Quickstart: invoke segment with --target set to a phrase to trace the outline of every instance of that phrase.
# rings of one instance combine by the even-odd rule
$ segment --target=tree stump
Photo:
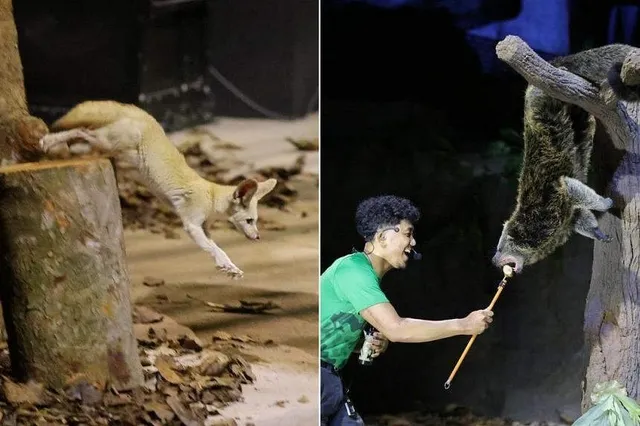
[[[640,168],[640,103],[619,102],[605,83],[600,89],[576,75],[553,66],[541,58],[522,40],[515,36],[508,36],[496,46],[497,55],[530,83],[555,98],[579,106],[596,117],[599,130],[604,130],[605,140],[595,140],[600,145],[593,148],[601,153],[595,156],[592,169],[605,173],[606,195],[614,200],[614,207],[599,219],[601,231],[614,238],[610,244],[595,241],[591,280],[584,315],[585,346],[588,351],[588,362],[583,387],[582,410],[586,411],[591,406],[590,395],[595,384],[616,379],[625,386],[630,397],[640,400]],[[634,49],[625,59],[621,76],[624,83],[631,84],[640,81],[640,49]]]
[[[2,300],[13,370],[18,380],[33,379],[55,389],[61,389],[77,380],[84,380],[100,389],[110,386],[124,390],[143,384],[142,369],[133,332],[129,278],[126,265],[121,214],[115,177],[111,162],[107,159],[77,160],[16,164],[0,169],[0,251],[4,258],[0,266]]]

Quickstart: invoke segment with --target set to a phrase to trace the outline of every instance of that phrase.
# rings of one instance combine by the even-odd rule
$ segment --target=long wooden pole
[[[477,335],[473,335],[470,339],[463,352],[459,358],[454,368],[444,386],[445,389],[449,389],[452,381],[454,377],[461,365],[468,352],[476,339]],[[503,268],[504,277],[499,284],[496,292],[490,304],[487,308],[487,310],[492,310],[496,302],[503,290],[506,284],[507,278],[511,277],[513,273],[512,268],[507,265]]]

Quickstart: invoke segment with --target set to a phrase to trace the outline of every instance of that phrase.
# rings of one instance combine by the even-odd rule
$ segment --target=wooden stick
[[[447,381],[445,382],[444,386],[445,390],[450,388],[450,384],[475,340],[478,335],[473,335],[470,339],[463,352],[459,358],[456,364]],[[507,278],[512,276],[512,268],[507,265],[505,265],[504,269],[503,267],[504,276],[499,284],[496,292],[490,304],[487,308],[487,310],[492,310],[496,302],[503,290],[506,283]]]

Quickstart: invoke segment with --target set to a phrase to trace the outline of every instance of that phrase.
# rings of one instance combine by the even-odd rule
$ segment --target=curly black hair
[[[406,220],[412,223],[416,223],[420,217],[420,211],[412,202],[407,199],[392,195],[382,195],[369,198],[362,201],[357,207],[355,217],[357,231],[366,241],[370,241],[379,229],[389,226],[397,226],[402,220]]]

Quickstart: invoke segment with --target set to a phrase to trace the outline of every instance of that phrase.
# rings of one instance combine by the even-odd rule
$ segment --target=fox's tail
[[[84,128],[93,129],[107,125],[115,121],[123,116],[127,113],[128,109],[126,105],[113,101],[86,101],[75,106],[64,115],[54,122],[49,128],[53,131],[59,131],[82,127]]]

